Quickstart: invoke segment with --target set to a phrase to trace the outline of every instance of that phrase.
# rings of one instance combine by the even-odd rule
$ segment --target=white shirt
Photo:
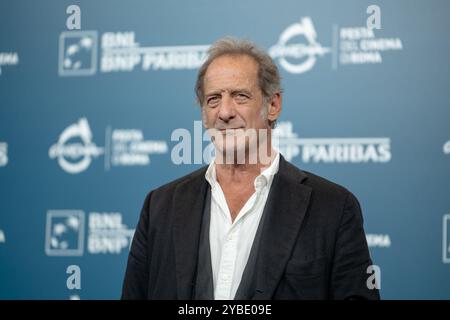
[[[209,232],[212,270],[213,274],[214,296],[215,300],[229,300],[233,299],[239,286],[251,249],[270,189],[274,175],[278,172],[279,164],[279,154],[277,151],[274,159],[269,167],[263,170],[261,174],[255,178],[254,182],[255,192],[248,200],[237,215],[235,221],[232,222],[230,212],[223,192],[216,178],[215,162],[213,160],[206,171],[205,177],[211,186],[211,207],[210,228]]]

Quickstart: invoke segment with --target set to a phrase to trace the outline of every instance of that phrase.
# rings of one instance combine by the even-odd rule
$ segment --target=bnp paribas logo
[[[80,256],[83,254],[84,232],[84,212],[79,210],[50,210],[47,214],[45,251],[47,255],[54,256]]]
[[[47,213],[45,245],[45,253],[49,256],[83,256],[85,246],[89,254],[120,254],[128,249],[134,234],[134,230],[123,223],[123,216],[121,212],[90,212],[87,214],[82,210],[49,210]]]
[[[390,137],[347,137],[341,138],[337,137],[317,138],[301,138],[293,129],[293,123],[288,121],[278,123],[273,133],[273,144],[289,162],[294,158],[299,156],[303,163],[320,163],[329,164],[350,163],[354,164],[375,163],[387,163],[392,159]]]
[[[75,76],[92,75],[96,73],[97,65],[97,31],[67,31],[61,33],[59,40],[59,65],[58,72],[60,76]]]

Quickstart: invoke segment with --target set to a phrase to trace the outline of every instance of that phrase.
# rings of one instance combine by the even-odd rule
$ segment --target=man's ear
[[[282,108],[282,97],[280,93],[275,93],[271,99],[268,106],[267,119],[268,119],[270,123],[272,123],[277,120],[281,112]]]

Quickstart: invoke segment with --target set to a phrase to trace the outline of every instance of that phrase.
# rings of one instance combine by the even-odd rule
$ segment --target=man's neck
[[[242,183],[249,182],[253,183],[254,179],[266,168],[270,166],[276,156],[276,152],[272,149],[270,149],[268,157],[270,159],[269,163],[264,163],[258,159],[258,163],[252,164],[247,162],[242,164],[238,163],[225,164],[215,163],[216,174],[216,178],[219,183],[228,183],[232,182],[237,183]]]

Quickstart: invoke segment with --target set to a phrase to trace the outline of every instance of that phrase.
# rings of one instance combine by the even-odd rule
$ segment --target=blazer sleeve
[[[363,219],[359,203],[355,196],[349,192],[346,199],[335,245],[334,256],[331,277],[331,294],[333,299],[380,299],[379,290],[375,288],[371,290],[367,284],[369,277],[373,274],[367,272],[367,268],[372,265],[363,225]]]
[[[125,300],[136,299],[147,299],[148,295],[149,264],[148,247],[148,235],[149,211],[151,195],[153,193],[149,193],[146,198],[140,214],[140,218],[135,231],[128,259],[127,266],[123,283],[121,299]]]

